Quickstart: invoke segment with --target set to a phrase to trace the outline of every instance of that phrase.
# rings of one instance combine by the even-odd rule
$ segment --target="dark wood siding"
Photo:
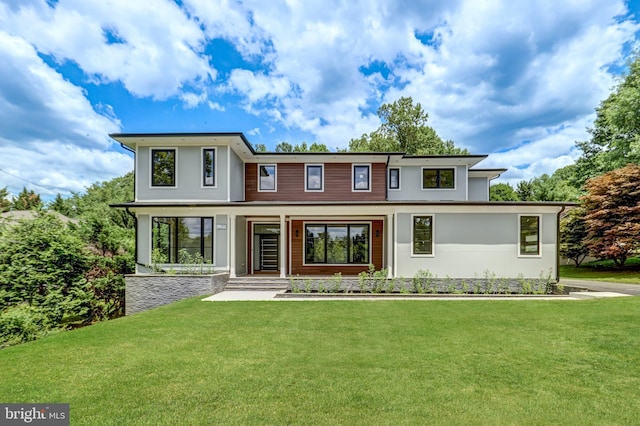
[[[292,221],[291,232],[291,274],[294,275],[298,274],[302,276],[309,275],[332,275],[340,271],[344,275],[356,275],[361,272],[368,270],[368,265],[330,265],[324,264],[304,265],[303,258],[305,250],[304,245],[304,232],[303,221],[299,220]],[[383,220],[364,220],[360,222],[356,221],[353,223],[367,223],[371,222],[371,261],[375,266],[376,270],[382,269],[383,261],[383,245],[384,237]],[[314,220],[313,223],[352,223],[343,221],[330,221]]]
[[[247,163],[245,167],[245,201],[342,201],[346,200],[363,201],[383,201],[386,197],[386,165],[382,163],[371,163],[371,191],[352,191],[352,163],[324,163],[324,191],[305,192],[305,170],[304,163],[282,163],[277,165],[276,177],[277,181],[277,192],[258,192],[257,163]]]

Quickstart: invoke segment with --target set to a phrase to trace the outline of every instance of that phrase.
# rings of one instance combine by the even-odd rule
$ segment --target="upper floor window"
[[[370,165],[353,165],[353,191],[370,191]]]
[[[276,191],[277,187],[276,174],[276,165],[259,165],[258,169],[259,171],[258,175],[259,183],[259,191]]]
[[[388,188],[392,190],[399,190],[400,188],[400,169],[398,168],[390,168],[389,171],[389,186]]]
[[[521,215],[519,218],[519,256],[540,256],[540,216],[536,215]]]
[[[152,186],[172,187],[176,186],[176,149],[151,149],[152,163]]]
[[[433,255],[433,215],[414,215],[412,218],[412,255],[416,256],[429,256]]]
[[[216,178],[215,174],[216,170],[216,150],[213,148],[206,148],[202,150],[202,185],[208,187],[216,187]]]
[[[305,165],[305,191],[323,191],[323,165]]]
[[[453,168],[436,169],[428,168],[422,168],[422,189],[455,189],[455,173]]]

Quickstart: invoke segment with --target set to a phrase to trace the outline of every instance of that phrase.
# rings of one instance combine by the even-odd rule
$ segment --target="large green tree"
[[[449,140],[445,141],[439,137],[433,128],[427,125],[428,113],[424,111],[420,103],[414,104],[412,97],[402,97],[392,103],[382,105],[377,112],[382,122],[379,128],[368,134],[364,134],[359,138],[350,140],[349,151],[356,152],[402,152],[412,155],[464,155],[470,153],[465,149],[456,147],[453,142]]]
[[[300,144],[293,145],[287,142],[283,141],[276,146],[275,152],[330,152],[329,148],[324,144],[320,144],[315,142],[308,146],[306,142],[303,142]]]
[[[519,201],[518,195],[515,191],[513,187],[507,183],[498,183],[490,186],[490,201]]]
[[[32,190],[28,190],[25,186],[22,191],[13,199],[12,206],[15,210],[32,210],[41,208],[43,205],[40,196]]]
[[[591,179],[586,184],[587,194],[583,198],[583,204],[586,211],[585,219],[588,232],[586,242],[592,254],[600,258],[612,259],[617,266],[622,267],[629,256],[640,251],[640,164],[629,164],[624,167]]]
[[[561,255],[573,261],[577,268],[589,253],[589,248],[586,244],[587,232],[587,224],[585,221],[585,210],[581,207],[572,208],[561,220],[560,225],[560,242],[559,251]]]
[[[574,186],[579,187],[591,178],[622,167],[630,163],[640,163],[640,56],[636,55],[628,64],[628,73],[621,78],[611,94],[600,105],[596,110],[597,114],[593,126],[589,131],[591,138],[586,141],[577,142],[577,146],[583,151],[576,163],[576,170],[572,180]]]

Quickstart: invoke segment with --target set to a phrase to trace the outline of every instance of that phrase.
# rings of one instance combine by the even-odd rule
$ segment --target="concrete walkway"
[[[612,292],[635,296],[640,294],[640,284],[625,284],[605,282],[580,280],[566,279],[561,279],[560,283],[568,286],[585,288],[591,292]]]
[[[245,290],[239,291],[229,290],[201,299],[204,301],[221,302],[232,301],[325,301],[348,300],[366,300],[370,301],[383,300],[420,300],[424,301],[443,300],[489,300],[493,301],[506,300],[518,301],[531,300],[577,300],[597,298],[624,297],[630,295],[616,292],[598,292],[594,291],[584,292],[574,292],[568,295],[561,296],[557,295],[552,296],[538,295],[519,296],[481,295],[452,295],[448,296],[442,295],[405,296],[399,295],[391,296],[377,295],[359,296],[355,295],[345,296],[307,296],[303,294],[289,294],[285,297],[281,296],[285,294],[285,290],[272,291],[258,290]]]

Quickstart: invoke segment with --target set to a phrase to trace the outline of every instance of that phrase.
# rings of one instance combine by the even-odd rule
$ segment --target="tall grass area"
[[[627,260],[623,268],[617,268],[611,260],[603,260],[586,263],[577,268],[572,265],[562,265],[560,268],[560,277],[567,279],[580,279],[596,281],[604,281],[617,283],[640,284],[640,257],[634,257]]]
[[[411,301],[203,302],[191,299],[139,314],[52,336],[0,351],[0,402],[70,402],[72,424],[118,425],[292,424],[634,424],[640,411],[640,297],[591,301]]]

